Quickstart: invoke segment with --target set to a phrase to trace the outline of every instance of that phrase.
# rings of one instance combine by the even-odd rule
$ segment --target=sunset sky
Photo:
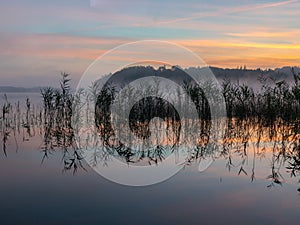
[[[60,71],[65,71],[72,74],[76,82],[91,62],[103,53],[119,45],[134,41],[153,39],[174,42],[193,51],[201,57],[208,65],[233,68],[246,64],[248,68],[273,68],[291,65],[300,65],[300,1],[296,0],[283,1],[257,0],[248,0],[240,1],[234,0],[220,1],[214,0],[208,1],[194,0],[185,2],[174,0],[130,0],[126,1],[108,0],[55,0],[49,1],[27,0],[2,0],[0,10],[0,85],[26,86],[55,85]],[[126,54],[122,60],[126,60]]]

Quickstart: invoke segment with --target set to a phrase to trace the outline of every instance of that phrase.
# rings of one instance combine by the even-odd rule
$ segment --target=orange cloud
[[[34,62],[40,61],[45,64],[50,59],[57,62],[57,66],[60,68],[64,67],[63,63],[67,64],[76,61],[76,67],[82,67],[81,70],[84,70],[87,62],[91,62],[107,51],[119,45],[131,41],[124,39],[103,39],[84,37],[53,35],[30,35],[16,38],[6,37],[6,41],[0,41],[0,56],[13,57],[22,57],[28,61],[30,57],[35,58]],[[239,65],[246,65],[250,68],[255,68],[259,67],[264,68],[271,67],[271,68],[289,65],[300,65],[300,44],[264,43],[251,42],[237,39],[215,40],[193,40],[177,39],[170,41],[183,46],[193,51],[209,65],[223,67],[231,67],[235,68]],[[128,58],[127,52],[121,52],[113,60],[128,62],[132,62],[134,60],[138,60],[140,52],[136,53],[135,58]],[[178,61],[178,65],[185,67],[190,66],[199,66],[191,64],[183,57],[176,55]],[[254,32],[246,35],[252,35],[271,36],[271,34],[259,33]],[[276,33],[272,35],[281,35]]]
[[[294,32],[262,32],[258,31],[258,32],[248,32],[242,33],[225,33],[225,35],[236,37],[247,37],[264,38],[268,38],[273,37],[271,38],[278,37],[290,37],[296,33]]]
[[[12,37],[8,36],[6,37],[2,37],[0,41],[0,55],[13,55],[31,57],[31,56],[40,57],[67,58],[95,59],[100,55],[104,53],[108,50],[118,45],[122,44],[126,42],[126,40],[114,39],[106,39],[96,38],[82,37],[62,35],[23,35],[25,36]]]
[[[271,68],[284,66],[289,65],[300,65],[300,45],[294,44],[286,44],[264,43],[239,42],[235,42],[231,40],[224,41],[220,40],[173,40],[177,43],[191,49],[199,55],[207,64],[215,66],[226,67],[235,67],[239,65],[246,65],[250,68],[255,68],[259,67],[264,68],[270,67]]]

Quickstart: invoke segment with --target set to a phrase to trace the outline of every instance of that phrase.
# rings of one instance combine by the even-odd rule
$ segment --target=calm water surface
[[[284,164],[276,164],[273,170],[280,171],[279,184],[268,178],[272,171],[272,150],[266,145],[264,154],[260,154],[253,143],[249,143],[248,154],[244,161],[236,151],[232,155],[232,165],[228,167],[228,158],[224,157],[215,160],[213,164],[205,171],[200,173],[196,164],[188,165],[176,175],[164,182],[146,187],[127,187],[109,181],[103,178],[95,172],[83,161],[84,170],[79,168],[74,174],[72,170],[64,170],[64,156],[61,150],[52,151],[43,161],[43,135],[38,130],[31,130],[33,135],[29,135],[26,128],[21,127],[19,132],[11,133],[6,143],[6,155],[0,150],[0,224],[99,224],[103,225],[118,224],[238,224],[299,224],[300,202],[298,177],[291,177]],[[25,102],[26,95],[32,100],[33,104],[38,105],[39,94],[7,94],[10,102]],[[3,147],[3,133],[2,131],[0,143]]]

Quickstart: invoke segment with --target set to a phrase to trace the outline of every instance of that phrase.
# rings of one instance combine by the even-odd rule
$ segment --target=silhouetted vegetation
[[[250,87],[244,84],[240,85],[232,82],[228,78],[223,80],[221,93],[225,100],[227,113],[225,134],[224,138],[216,143],[210,140],[211,119],[210,108],[204,89],[214,92],[218,90],[211,84],[206,83],[204,87],[187,82],[181,84],[184,90],[191,98],[196,107],[199,117],[197,122],[188,118],[180,118],[168,103],[157,98],[154,105],[153,99],[143,99],[133,106],[128,123],[133,133],[142,140],[148,139],[151,135],[150,130],[151,120],[155,117],[164,117],[153,125],[158,129],[165,128],[167,141],[163,142],[158,142],[146,151],[138,151],[128,148],[116,138],[116,134],[111,123],[110,105],[116,100],[117,94],[121,87],[114,84],[104,86],[103,90],[98,90],[97,82],[91,85],[89,92],[79,91],[75,94],[71,91],[69,75],[62,72],[59,89],[48,87],[41,90],[43,105],[41,109],[35,107],[27,97],[23,113],[19,103],[12,105],[5,96],[0,120],[1,128],[2,149],[5,156],[7,156],[7,140],[18,135],[23,135],[23,141],[29,141],[31,137],[38,133],[42,136],[43,144],[42,150],[43,154],[42,162],[53,152],[61,150],[63,154],[64,170],[72,170],[74,174],[78,169],[85,169],[83,165],[81,148],[92,143],[96,146],[104,146],[106,150],[103,154],[95,153],[93,160],[95,164],[101,160],[104,164],[116,155],[129,164],[134,163],[140,163],[157,164],[163,160],[180,145],[180,139],[184,137],[185,143],[189,143],[191,137],[180,136],[180,132],[184,130],[188,123],[199,123],[199,130],[188,134],[196,135],[197,144],[189,148],[186,160],[186,166],[212,155],[215,159],[220,158],[226,159],[226,168],[230,171],[236,170],[238,176],[249,176],[251,181],[255,181],[255,170],[256,160],[265,157],[269,157],[271,162],[270,173],[266,178],[271,181],[268,186],[281,185],[285,181],[281,173],[282,169],[289,171],[290,176],[299,176],[300,170],[300,74],[293,72],[295,82],[291,85],[284,81],[271,80],[271,86],[269,78],[261,77],[260,81],[262,85],[261,91],[256,92]],[[82,121],[89,121],[92,118],[97,128],[85,139],[75,140],[75,133]],[[127,99],[134,98],[146,91],[155,91],[155,87],[151,90],[143,88],[139,89],[129,88],[125,94]],[[77,111],[85,104],[91,104],[86,108],[92,110],[86,113],[83,119]],[[174,68],[161,71],[172,76]],[[177,102],[178,107],[184,107],[184,102]],[[221,150],[216,151],[216,145],[221,145]],[[102,137],[100,143],[96,140],[98,136]],[[157,93],[157,96],[163,97],[163,93]],[[249,152],[249,145],[255,150]],[[249,159],[251,159],[251,168],[249,169]],[[96,117],[89,118],[95,112]],[[124,107],[120,104],[120,110]],[[144,69],[138,67],[139,71]],[[82,102],[83,97],[86,101]]]
[[[43,142],[44,140],[43,149],[44,155],[43,160],[49,156],[49,153],[58,149],[61,149],[63,153],[64,170],[72,170],[74,174],[77,170],[79,168],[85,169],[82,163],[83,158],[75,143],[74,134],[72,126],[72,115],[73,111],[72,106],[74,100],[74,96],[71,91],[69,75],[70,74],[62,73],[60,83],[60,89],[54,89],[50,87],[45,88],[41,90],[42,97],[44,106],[43,119],[43,127],[44,133]]]

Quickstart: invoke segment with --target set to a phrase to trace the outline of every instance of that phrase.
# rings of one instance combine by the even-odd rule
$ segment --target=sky
[[[109,0],[54,0],[50,1],[38,0],[0,0],[0,86],[8,85],[29,87],[55,85],[61,71],[71,74],[75,84],[87,68],[93,61],[106,52],[122,44],[143,40],[160,40],[172,42],[187,48],[195,53],[209,65],[227,68],[234,68],[245,65],[249,68],[276,68],[284,66],[300,66],[300,0],[273,1],[269,0],[238,0],[216,1],[191,0],[185,2],[181,0],[129,0],[125,1]],[[126,60],[126,53],[117,60]],[[184,66],[196,66],[184,62]]]

